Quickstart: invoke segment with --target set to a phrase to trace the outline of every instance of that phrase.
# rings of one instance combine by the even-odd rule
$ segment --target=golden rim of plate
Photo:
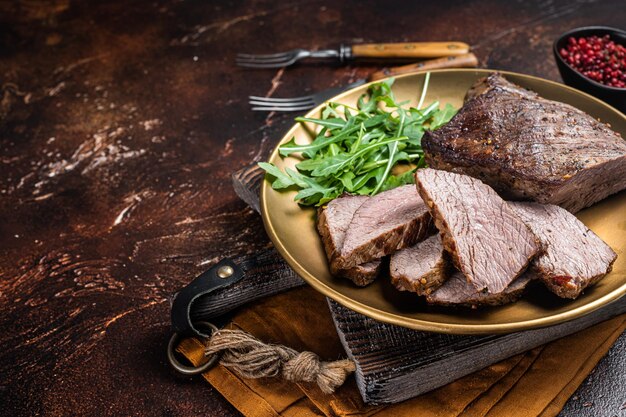
[[[372,306],[370,302],[359,301],[335,288],[338,285],[330,285],[317,278],[293,254],[284,238],[277,232],[275,220],[269,215],[272,208],[268,204],[269,193],[280,193],[272,188],[268,181],[264,180],[261,187],[260,196],[261,212],[266,231],[277,250],[295,272],[317,291],[350,309],[382,322],[422,331],[455,334],[486,334],[507,333],[559,324],[585,315],[622,297],[626,292],[626,272],[621,278],[621,285],[590,301],[569,309],[563,301],[558,301],[561,305],[560,311],[540,317],[507,322],[493,322],[488,319],[483,322],[468,323],[419,318],[420,313],[413,313],[419,317],[411,317],[400,312],[392,312]],[[586,102],[598,105],[608,114],[626,124],[626,116],[611,106],[590,95],[560,83],[528,75],[506,71],[482,69],[444,69],[408,74],[396,77],[396,82],[401,79],[423,77],[426,72],[433,74],[474,74],[477,78],[498,72],[505,76],[524,79],[545,85],[553,89],[567,91],[580,99],[582,103]],[[282,159],[278,154],[279,146],[292,138],[301,127],[297,122],[283,137],[270,156],[269,161],[274,162]],[[338,101],[358,91],[363,93],[374,81],[350,90],[346,91],[327,101]],[[453,316],[471,315],[484,310],[456,309],[452,308]],[[316,116],[326,104],[323,103],[307,113],[306,117]],[[618,203],[620,207],[626,205],[626,191],[621,191]],[[485,308],[491,312],[520,303],[523,299],[519,301],[505,306]],[[626,215],[620,223],[624,229],[622,233],[622,241],[626,240]],[[626,250],[619,250],[613,247],[619,257],[626,258]],[[294,200],[292,205],[302,210],[312,210],[300,208]],[[585,293],[576,300],[568,302],[573,303],[584,298]],[[315,229],[314,221],[308,226]],[[433,78],[428,90],[433,88]],[[362,289],[354,286],[356,290],[361,291],[368,287]],[[325,255],[322,261],[326,262]]]

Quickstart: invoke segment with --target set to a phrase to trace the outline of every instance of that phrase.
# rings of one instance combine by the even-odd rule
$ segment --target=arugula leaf
[[[372,194],[376,194],[381,188],[385,182],[387,177],[393,166],[396,162],[396,157],[398,150],[398,142],[395,142],[388,144],[388,162],[382,175],[382,178],[374,189]],[[399,136],[403,134],[405,119],[406,121],[406,113],[402,109],[398,109],[399,117],[399,122],[398,126],[395,134]]]
[[[352,181],[355,177],[354,173],[350,171],[346,172],[344,172],[339,178],[343,185],[344,185],[345,189],[349,190],[353,189],[354,185]]]
[[[327,157],[321,161],[321,162],[311,173],[312,176],[323,177],[333,174],[341,170],[349,164],[354,159],[354,155],[343,153],[335,156]]]
[[[316,168],[322,163],[324,159],[322,158],[317,158],[313,159],[306,159],[296,164],[296,168],[301,172],[305,171],[308,172],[312,171]]]
[[[397,149],[397,142],[406,139],[406,137],[400,137],[398,138],[393,138],[369,144],[360,149],[352,154],[341,154],[326,158],[311,174],[314,176],[327,176],[335,173],[349,166],[357,158],[363,154],[376,148],[386,145],[391,145],[395,143],[395,149]]]
[[[415,184],[415,178],[414,174],[416,169],[412,169],[407,171],[399,176],[391,175],[387,178],[381,188],[381,191],[385,191],[394,188],[404,185],[411,184]]]
[[[340,118],[318,119],[309,118],[303,117],[297,117],[295,120],[298,122],[310,122],[331,129],[343,128],[346,124],[346,120]]]
[[[452,117],[456,114],[456,110],[450,104],[446,104],[443,110],[439,110],[432,116],[432,120],[430,124],[430,129],[435,130],[449,122]]]
[[[293,153],[302,152],[307,157],[312,158],[320,150],[333,143],[339,142],[344,139],[350,134],[351,134],[358,129],[355,126],[335,136],[319,137],[319,135],[313,143],[300,145],[295,142],[295,137],[291,139],[288,143],[279,148],[279,154],[282,156],[288,156]]]
[[[376,194],[381,188],[389,174],[393,165],[394,165],[395,159],[396,154],[398,146],[397,142],[388,145],[389,151],[388,150],[389,155],[388,162],[386,166],[382,176],[382,180],[378,182],[377,186],[374,189],[372,194]]]
[[[271,176],[275,177],[275,179],[272,183],[272,189],[283,189],[295,185],[295,183],[288,175],[283,173],[280,169],[270,163],[260,162],[257,164],[263,169]]]

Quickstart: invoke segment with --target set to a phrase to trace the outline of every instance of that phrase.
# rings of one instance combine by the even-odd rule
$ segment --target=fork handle
[[[423,71],[446,68],[474,68],[478,66],[478,61],[476,56],[472,53],[468,53],[462,55],[452,56],[424,61],[412,64],[387,68],[373,73],[368,77],[368,81],[376,81],[384,78]]]
[[[360,44],[352,46],[352,57],[359,58],[434,58],[438,57],[464,54],[469,52],[469,45],[462,42],[410,42],[408,43],[391,43],[369,44]]]

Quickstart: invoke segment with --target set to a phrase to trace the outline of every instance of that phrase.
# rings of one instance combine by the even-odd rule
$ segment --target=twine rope
[[[355,371],[355,365],[352,360],[346,359],[328,362],[321,361],[318,355],[312,352],[299,352],[285,346],[264,343],[248,333],[238,330],[222,330],[212,335],[205,350],[205,355],[221,354],[220,363],[245,378],[255,378],[281,376],[288,381],[297,382],[315,382],[324,393],[330,394],[343,384],[348,375]]]

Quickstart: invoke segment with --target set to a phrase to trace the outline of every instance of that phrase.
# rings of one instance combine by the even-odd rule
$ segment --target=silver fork
[[[383,58],[393,59],[404,58],[420,59],[462,55],[469,52],[469,45],[462,42],[405,42],[401,43],[381,43],[346,45],[340,45],[338,49],[315,50],[297,49],[279,53],[262,55],[248,54],[237,54],[236,61],[239,66],[255,68],[276,68],[288,66],[302,59],[308,58],[336,59],[341,63],[356,58],[378,59]]]
[[[249,96],[249,104],[253,106],[252,111],[281,111],[285,112],[292,111],[301,111],[310,109],[315,107],[329,99],[346,90],[357,87],[366,83],[366,80],[360,79],[348,85],[327,89],[310,95],[290,98],[278,98],[254,96]]]
[[[236,64],[243,67],[256,68],[275,68],[289,66],[302,59],[307,58],[338,58],[342,63],[346,58],[347,51],[343,45],[337,50],[321,50],[313,51],[302,49],[296,49],[280,53],[270,54],[247,54],[239,53],[236,58]]]

